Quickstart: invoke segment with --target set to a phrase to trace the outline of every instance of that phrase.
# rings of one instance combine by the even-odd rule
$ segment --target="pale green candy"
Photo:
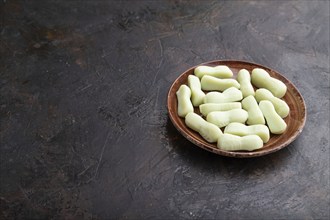
[[[249,125],[261,124],[265,124],[265,120],[263,115],[254,96],[250,95],[242,100],[242,108],[248,112],[248,118],[246,123]]]
[[[238,89],[234,87],[230,87],[223,92],[222,93],[218,92],[210,92],[205,95],[204,99],[204,103],[221,103],[234,102],[242,100],[243,96],[242,97],[242,92]]]
[[[263,147],[263,142],[261,138],[259,136],[255,135],[250,135],[244,136],[242,137],[230,134],[221,134],[219,138],[217,143],[217,147],[222,150],[229,151],[251,151],[259,149]]]
[[[189,113],[188,113],[185,118],[185,123],[188,127],[197,132],[208,142],[211,143],[217,142],[217,141],[222,133],[222,131],[216,126],[206,121],[200,116],[193,112]]]
[[[271,102],[272,102],[277,113],[283,118],[287,117],[290,111],[290,109],[287,103],[281,99],[278,98],[273,95],[269,90],[261,88],[261,89],[256,90],[255,97],[258,102],[262,101],[263,100],[267,100]]]
[[[237,78],[238,83],[239,81],[240,87],[241,92],[242,90],[243,97],[246,97],[250,95],[255,95],[255,92],[253,87],[251,83],[251,77],[249,72],[245,69],[241,69],[238,73]]]
[[[191,91],[191,99],[193,106],[197,107],[198,106],[203,103],[204,97],[205,97],[205,93],[201,90],[201,84],[199,78],[193,75],[189,75],[188,78],[188,86],[190,87]]]
[[[223,91],[231,87],[240,88],[240,84],[234,79],[220,79],[212,76],[206,75],[202,77],[201,82],[201,86],[203,90],[208,91]]]
[[[233,76],[233,72],[230,69],[230,68],[224,65],[219,65],[214,67],[206,66],[199,66],[194,69],[194,73],[197,77],[201,79],[204,75],[208,75],[213,76],[219,78],[230,78]]]
[[[268,126],[271,133],[276,134],[283,134],[287,127],[287,125],[283,119],[277,114],[273,105],[270,101],[266,100],[262,100],[259,104],[259,106],[266,120]]]
[[[200,112],[205,116],[207,116],[210,112],[215,111],[225,111],[235,109],[241,109],[242,107],[241,103],[239,102],[230,102],[228,103],[208,103],[200,105],[199,108]]]
[[[267,143],[269,141],[270,137],[270,133],[268,127],[265,125],[257,124],[259,125],[252,125],[248,126],[244,124],[235,122],[233,122],[226,126],[224,130],[224,133],[226,133],[239,136],[256,135],[258,135],[263,141],[263,143]]]
[[[248,113],[245,110],[241,109],[231,109],[233,110],[223,111],[216,111],[210,112],[207,116],[206,120],[211,123],[221,128],[224,127],[233,122],[245,123],[248,117]]]
[[[251,79],[253,85],[259,88],[265,88],[269,90],[273,95],[279,98],[282,98],[285,94],[287,90],[287,88],[285,84],[281,81],[277,79],[270,76],[268,72],[263,69],[259,68],[255,68],[252,72]]]
[[[185,85],[181,85],[176,93],[178,102],[178,114],[180,117],[184,117],[190,112],[194,112],[194,108],[190,100],[191,95],[191,91],[189,87]]]

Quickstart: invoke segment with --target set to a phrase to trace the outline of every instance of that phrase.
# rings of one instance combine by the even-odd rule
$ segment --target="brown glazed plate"
[[[178,131],[187,139],[194,144],[206,150],[223,156],[243,158],[263,156],[277,151],[285,147],[295,140],[302,131],[306,120],[306,109],[304,99],[292,82],[291,82],[281,74],[267,67],[257,64],[249,62],[233,60],[217,60],[200,64],[187,70],[178,77],[173,83],[168,93],[167,106],[170,119]],[[247,69],[250,73],[255,68],[263,68],[273,77],[278,79],[285,83],[287,87],[287,91],[285,95],[282,99],[290,106],[290,114],[284,119],[287,124],[287,129],[283,134],[279,135],[271,134],[270,139],[262,148],[254,151],[225,151],[217,148],[216,143],[208,143],[196,132],[189,128],[185,125],[184,118],[180,118],[177,113],[177,100],[176,93],[182,83],[187,85],[187,79],[190,74],[194,74],[194,68],[200,65],[214,66],[221,65],[226,65],[232,70],[234,74],[233,78],[236,78],[238,71],[242,69]],[[195,112],[199,114],[198,108],[195,108]]]

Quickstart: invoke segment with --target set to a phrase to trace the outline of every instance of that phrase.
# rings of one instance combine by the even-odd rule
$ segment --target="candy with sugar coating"
[[[211,123],[212,123],[221,128],[226,126],[232,122],[246,123],[244,122],[248,119],[248,114],[245,110],[241,109],[231,109],[233,110],[223,111],[215,111],[211,112],[207,115],[206,120]]]
[[[248,126],[244,124],[235,122],[234,122],[232,123],[231,123],[225,127],[224,132],[225,133],[231,134],[239,136],[256,135],[258,135],[263,141],[263,143],[267,143],[269,141],[270,137],[270,133],[268,127],[265,125],[257,124],[259,125],[252,125]]]
[[[230,78],[233,76],[233,72],[230,69],[230,68],[224,65],[219,65],[214,67],[206,66],[202,66],[204,65],[200,66],[199,66],[194,69],[194,74],[201,79],[204,75],[208,75],[213,76],[219,78]]]
[[[241,109],[242,107],[241,103],[239,102],[230,102],[228,103],[211,103],[201,104],[199,107],[200,112],[205,116],[207,116],[210,112],[215,111],[225,111],[235,109]]]
[[[191,91],[189,87],[185,85],[181,85],[176,93],[178,102],[178,114],[180,117],[184,117],[190,112],[194,112],[194,109],[192,104],[190,100],[191,95]]]
[[[234,87],[230,87],[223,92],[222,93],[218,92],[210,92],[205,95],[204,99],[204,103],[219,103],[234,102],[242,100],[243,96],[242,97],[242,92],[238,89]]]
[[[185,123],[188,127],[197,132],[207,141],[211,143],[217,142],[218,139],[222,132],[218,127],[213,124],[206,121],[200,116],[193,112],[192,113],[188,113],[185,118]]]
[[[242,108],[248,112],[248,118],[246,123],[249,125],[260,124],[265,124],[265,120],[263,115],[254,96],[250,95],[242,100]]]
[[[287,103],[281,99],[274,96],[269,90],[262,88],[257,90],[256,89],[255,97],[258,102],[262,101],[263,100],[267,100],[271,102],[272,102],[277,113],[283,118],[287,117],[290,111],[290,109]]]
[[[201,82],[201,86],[203,90],[208,91],[213,91],[211,90],[219,91],[223,91],[231,87],[240,88],[240,84],[234,79],[220,79],[212,76],[206,75],[202,77]]]
[[[263,147],[263,143],[262,139],[258,136],[256,135],[252,135],[242,136],[242,137],[230,134],[221,134],[219,138],[217,143],[217,147],[222,150],[231,151],[251,151],[259,149]]]
[[[242,92],[244,98],[250,95],[255,95],[255,92],[253,87],[251,83],[251,77],[249,72],[245,69],[241,69],[238,73],[237,77],[237,81],[238,81],[240,85],[240,89]]]
[[[287,127],[287,125],[283,119],[277,114],[273,105],[270,101],[266,100],[262,100],[259,104],[259,106],[266,120],[268,126],[271,133],[276,134],[283,134]]]
[[[252,70],[251,80],[253,85],[254,85],[259,88],[265,88],[269,90],[273,95],[279,98],[282,98],[285,94],[287,90],[287,88],[285,84],[281,81],[277,79],[270,76],[268,72],[263,69],[259,68],[256,68]]]
[[[203,103],[203,100],[205,96],[205,94],[201,89],[201,84],[199,78],[193,75],[189,75],[188,78],[188,86],[190,87],[191,91],[191,99],[193,106],[197,107],[198,106]]]

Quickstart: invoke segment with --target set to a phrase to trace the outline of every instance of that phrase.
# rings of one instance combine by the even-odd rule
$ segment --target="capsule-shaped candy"
[[[242,108],[248,112],[248,118],[246,123],[249,125],[260,124],[265,124],[265,120],[263,115],[254,96],[250,95],[242,100]]]
[[[225,133],[231,134],[239,136],[256,135],[258,135],[263,141],[263,143],[267,143],[269,141],[270,137],[270,133],[268,127],[265,125],[257,124],[259,125],[252,125],[248,126],[244,124],[235,122],[234,122],[232,123],[231,123],[225,127],[224,132]]]
[[[248,113],[245,110],[241,109],[231,109],[233,110],[223,111],[218,111],[210,112],[207,116],[206,120],[211,123],[212,123],[221,128],[224,127],[233,122],[245,123],[248,117]]]
[[[285,94],[287,90],[287,88],[285,84],[281,81],[277,79],[270,76],[268,72],[263,69],[259,68],[254,68],[256,69],[253,69],[251,77],[252,84],[259,88],[265,88],[269,90],[273,95],[279,98],[282,98]]]
[[[221,92],[231,87],[240,88],[240,84],[234,79],[220,79],[212,76],[206,75],[202,77],[201,82],[201,86],[203,90],[208,91],[221,91]]]
[[[242,92],[238,89],[234,87],[230,87],[223,92],[210,92],[205,95],[204,99],[204,103],[221,103],[234,102],[242,100],[243,96],[242,97]]]
[[[191,91],[189,87],[185,85],[181,85],[176,93],[177,97],[178,105],[178,114],[180,117],[184,117],[190,112],[194,112],[194,109],[192,104],[190,100],[191,95]]]
[[[229,151],[251,151],[259,149],[263,147],[263,142],[261,138],[259,136],[255,135],[250,135],[244,136],[242,137],[230,134],[221,134],[219,138],[217,143],[217,147],[222,150]]]
[[[241,103],[239,102],[230,102],[228,103],[208,103],[200,105],[199,108],[200,112],[205,116],[207,116],[210,112],[217,111],[225,111],[235,109],[241,109],[242,107]]]
[[[185,123],[188,127],[197,132],[208,142],[212,143],[217,142],[218,139],[222,132],[218,127],[213,124],[206,121],[200,116],[193,112],[192,113],[188,113],[185,118]]]
[[[240,89],[242,92],[244,98],[250,95],[255,95],[255,92],[253,87],[251,83],[251,77],[249,71],[245,69],[241,69],[238,73],[237,77],[237,81],[238,81],[240,85]]]
[[[194,75],[189,75],[188,78],[188,86],[190,87],[191,91],[191,99],[193,106],[197,107],[198,106],[203,103],[204,97],[205,97],[205,93],[201,90],[201,84],[199,78]]]
[[[199,66],[194,69],[194,74],[201,79],[204,75],[208,75],[213,76],[219,78],[231,78],[233,75],[233,73],[229,67],[224,65],[219,65],[214,67],[206,66],[202,66]]]
[[[276,134],[283,134],[287,127],[287,125],[283,119],[277,114],[273,105],[270,101],[266,100],[264,100],[259,103],[259,106],[266,120],[268,126],[271,133]]]

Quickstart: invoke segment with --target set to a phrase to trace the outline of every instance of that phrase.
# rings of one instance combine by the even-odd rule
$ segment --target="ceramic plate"
[[[290,106],[290,114],[284,119],[287,124],[287,129],[282,135],[275,135],[271,134],[270,139],[262,148],[251,152],[245,151],[235,151],[231,152],[222,150],[216,147],[216,143],[211,144],[207,142],[196,132],[186,126],[183,118],[180,118],[177,113],[177,101],[176,92],[182,83],[187,85],[187,79],[190,74],[194,74],[194,70],[198,65],[187,70],[176,79],[169,90],[167,104],[169,116],[176,129],[187,139],[199,147],[214,153],[225,156],[234,157],[255,157],[265,155],[279,150],[285,147],[295,140],[302,131],[306,120],[306,109],[304,100],[296,87],[287,79],[281,74],[267,67],[257,64],[243,61],[229,60],[218,60],[204,63],[199,65],[215,66],[218,65],[227,65],[234,73],[234,78],[236,78],[237,74],[240,69],[247,69],[250,73],[255,68],[263,68],[273,77],[278,79],[285,83],[287,87],[287,91],[285,95],[282,99]],[[199,114],[198,108],[195,108],[195,112]]]

